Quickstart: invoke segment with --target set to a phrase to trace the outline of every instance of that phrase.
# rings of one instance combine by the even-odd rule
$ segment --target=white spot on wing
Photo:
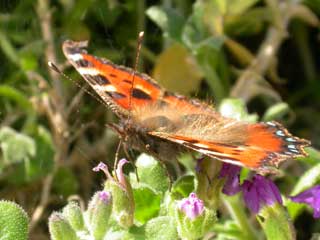
[[[276,130],[276,135],[281,136],[285,136],[284,132],[280,130],[278,130],[277,132]]]
[[[288,148],[291,149],[296,149],[295,145],[288,145]]]
[[[196,143],[192,145],[199,147],[200,148],[208,149],[210,147],[208,145],[200,143]]]
[[[277,125],[272,122],[267,122],[267,125],[272,126],[276,127],[275,126]]]
[[[103,85],[105,86],[98,85],[94,85],[94,88],[100,91],[115,92],[117,92],[117,90],[115,86],[108,84],[110,85]]]
[[[291,142],[295,142],[297,141],[293,138],[288,138],[290,137],[286,138],[287,141]]]
[[[71,54],[67,56],[73,61],[77,61],[83,59],[82,55],[80,54]]]
[[[147,93],[148,94],[152,93],[151,92],[143,86],[141,85],[136,84],[135,83],[134,88],[137,89],[141,90]]]
[[[79,68],[77,69],[80,74],[85,75],[90,75],[95,76],[100,74],[100,71],[96,70],[98,69],[90,68]]]

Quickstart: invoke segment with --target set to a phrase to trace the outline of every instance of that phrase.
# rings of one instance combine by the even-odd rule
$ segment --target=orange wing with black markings
[[[306,140],[292,136],[282,125],[274,122],[251,124],[223,117],[208,105],[197,100],[191,100],[179,95],[170,93],[158,85],[155,81],[145,74],[138,73],[131,69],[117,65],[106,59],[96,57],[88,54],[86,50],[87,42],[75,42],[68,40],[63,43],[63,52],[71,63],[111,109],[122,119],[129,114],[135,120],[130,123],[139,126],[139,132],[143,128],[144,134],[155,139],[160,138],[169,142],[178,144],[194,150],[216,159],[256,170],[262,170],[274,166],[287,159],[306,155],[304,148],[311,144]],[[137,126],[126,126],[124,130],[128,130]]]
[[[96,57],[87,53],[86,49],[87,45],[87,41],[81,42],[76,42],[68,40],[63,43],[63,52],[69,61],[77,70],[105,102],[118,114],[127,114],[127,111],[130,111],[132,107],[141,107],[147,104],[153,104],[159,101],[162,101],[169,104],[173,104],[177,105],[181,104],[186,105],[195,106],[196,102],[193,103],[187,100],[185,97],[169,93],[163,89],[151,78],[147,75],[136,72],[133,69],[117,65],[106,59]]]
[[[283,161],[295,157],[307,156],[303,148],[311,144],[309,141],[292,136],[281,124],[274,122],[265,122],[267,123],[248,124],[244,124],[241,126],[243,135],[241,140],[229,138],[231,140],[221,141],[219,142],[196,138],[183,135],[183,132],[179,135],[161,132],[150,132],[152,135],[175,142],[213,158],[226,162],[256,170],[262,171],[267,170],[271,167],[277,166]],[[238,132],[237,128],[230,128],[228,134],[231,136],[237,136]]]
[[[100,58],[87,54],[86,48],[87,46],[87,42],[75,42],[68,40],[63,43],[63,51],[65,55],[71,63],[84,78],[108,105],[117,108],[116,113],[124,113],[129,110],[130,106],[129,101],[131,96],[132,106],[141,106],[146,104],[155,102],[160,98],[163,93],[163,91],[159,85],[154,82],[151,78],[144,74],[134,73],[132,69],[116,65],[106,59]],[[135,83],[132,85],[133,78]]]

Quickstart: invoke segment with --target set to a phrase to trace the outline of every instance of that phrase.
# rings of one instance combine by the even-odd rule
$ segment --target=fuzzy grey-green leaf
[[[0,239],[3,240],[24,240],[28,238],[28,218],[26,213],[20,206],[13,202],[1,200],[0,203]]]

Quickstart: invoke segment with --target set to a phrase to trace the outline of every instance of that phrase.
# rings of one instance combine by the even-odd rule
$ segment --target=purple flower
[[[101,162],[91,170],[95,171],[93,172],[97,172],[101,170],[104,171],[106,169],[107,169],[106,163],[105,165],[103,162]]]
[[[258,213],[261,208],[266,205],[273,205],[274,203],[278,203],[282,204],[282,199],[279,190],[274,183],[270,180],[260,175],[255,175],[252,179],[252,181],[246,180],[244,182],[242,186],[242,188],[244,200],[247,206],[252,212],[257,213]]]
[[[320,218],[320,185],[318,185],[308,189],[293,197],[290,197],[291,200],[298,203],[303,203],[307,204],[312,207],[314,211],[313,216],[315,218]]]
[[[178,202],[178,207],[180,211],[184,212],[187,217],[192,220],[196,218],[197,216],[201,215],[204,210],[204,205],[202,200],[197,197],[195,193],[191,192],[193,193],[190,193],[189,197],[183,199]]]
[[[108,178],[108,179],[112,180],[113,179],[109,172],[107,165],[102,162],[100,162],[97,166],[92,169],[94,172],[103,171]]]
[[[105,191],[101,191],[100,190],[99,195],[100,201],[101,199],[104,203],[108,204],[109,203],[111,199],[111,195],[110,192]]]
[[[231,164],[227,163],[223,163],[220,173],[219,177],[222,178],[226,178],[223,189],[222,190],[223,193],[230,196],[234,195],[240,191],[241,189],[239,182],[239,176],[241,168],[241,167]]]
[[[205,158],[206,157],[200,157],[202,158],[198,158],[196,162],[195,170],[198,174],[199,173],[203,170],[201,170],[201,165]]]
[[[126,163],[130,162],[125,159],[121,159],[118,163],[117,165],[117,169],[114,171],[116,172],[116,176],[120,184],[124,187],[126,187],[126,181],[125,177],[123,173],[123,167]]]

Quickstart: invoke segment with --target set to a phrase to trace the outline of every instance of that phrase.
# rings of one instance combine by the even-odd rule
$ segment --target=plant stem
[[[251,223],[248,221],[248,217],[245,213],[244,208],[240,203],[239,197],[240,196],[236,195],[235,196],[227,197],[224,198],[224,203],[232,217],[236,222],[239,226],[243,233],[245,237],[244,239],[252,240],[259,239],[259,236],[257,231],[253,228]]]

